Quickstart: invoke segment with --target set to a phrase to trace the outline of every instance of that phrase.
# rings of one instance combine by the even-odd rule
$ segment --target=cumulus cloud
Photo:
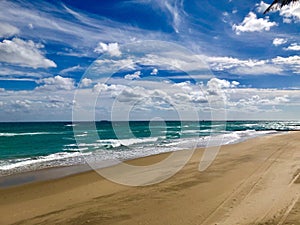
[[[126,85],[110,85],[103,83],[97,83],[93,88],[93,92],[101,93],[101,99],[103,100],[105,96],[109,96],[119,103],[117,104],[119,108],[128,107],[128,103],[134,103],[135,109],[144,110],[171,110],[173,106],[178,109],[187,110],[194,106],[194,103],[198,107],[208,103],[208,96],[212,94],[207,91],[207,87],[202,87],[197,84],[193,84],[190,82],[166,83],[138,80],[134,86]],[[215,87],[219,91],[213,95],[216,100],[224,97],[221,89],[225,89],[224,85],[220,84]],[[227,89],[236,87],[239,82],[228,82],[229,84],[225,85]],[[216,78],[215,82],[227,82]],[[212,89],[212,80],[209,87]]]
[[[283,18],[283,22],[286,23],[299,22],[300,20],[300,13],[299,4],[298,2],[283,6],[284,7],[280,7],[280,0],[277,4],[273,5],[273,7],[271,11],[279,11],[280,16],[284,17]],[[262,13],[269,7],[269,4],[266,3],[262,1],[258,4],[256,4],[257,8],[256,9],[257,12]]]
[[[212,95],[220,95],[220,92],[223,90],[221,89],[234,88],[239,85],[239,82],[235,81],[231,82],[228,81],[223,79],[213,78],[207,82],[207,84],[208,92]]]
[[[32,104],[32,102],[31,101],[26,99],[27,100],[15,100],[11,101],[12,110],[11,108],[10,112],[22,111],[27,112],[30,108]]]
[[[236,87],[240,85],[240,83],[236,81],[232,81],[231,83],[231,87]]]
[[[4,62],[6,63],[13,64],[25,67],[39,68],[43,68],[56,67],[56,64],[52,61],[46,58],[40,50],[40,49],[44,47],[43,45],[34,43],[33,41],[29,40],[30,41],[25,41],[21,39],[17,38],[13,38],[12,40],[6,40],[6,39],[1,42],[0,43],[0,62]]]
[[[299,22],[300,20],[300,8],[295,6],[295,5],[292,4],[284,6],[281,10],[280,8],[280,14],[283,18],[283,22],[286,23]],[[298,6],[300,5],[298,4],[297,4]]]
[[[80,83],[79,86],[80,87],[84,87],[82,88],[87,87],[88,87],[94,82],[92,80],[87,78],[83,78]]]
[[[296,51],[300,51],[300,45],[296,43],[292,43],[291,45],[286,48],[283,49],[285,50]]]
[[[286,43],[287,41],[287,39],[283,38],[274,38],[273,41],[273,45],[276,46],[282,45]]]
[[[150,74],[153,75],[157,75],[158,73],[158,69],[154,68]]]
[[[178,93],[174,94],[175,99],[178,101],[185,102],[189,102],[197,104],[201,104],[208,103],[208,99],[203,92],[193,92],[189,93]]]
[[[3,109],[0,113],[0,117],[3,121],[8,120],[14,121],[17,119],[21,119],[26,121],[39,120],[71,120],[71,111],[73,102],[74,94],[72,91],[60,90],[59,96],[53,92],[46,92],[35,89],[28,91],[18,91],[6,90],[4,95],[0,95],[0,102],[3,102],[5,107]]]
[[[300,65],[300,56],[296,55],[294,56],[285,57],[277,56],[276,58],[272,59],[272,62],[276,64],[283,65]]]
[[[296,55],[292,56],[286,57],[277,56],[277,57],[272,59],[272,63],[273,63],[280,66],[288,71],[290,70],[291,71],[294,73],[299,74],[300,72],[300,56]]]
[[[58,75],[54,77],[45,78],[38,81],[36,82],[39,84],[43,84],[43,85],[36,88],[38,90],[51,90],[49,91],[58,90],[70,90],[74,89],[74,87],[75,81],[71,78],[65,78]]]
[[[189,82],[179,82],[181,83],[176,83],[171,86],[174,87],[176,89],[180,88],[182,90],[180,91],[187,92],[192,92],[193,88],[192,90],[191,83]]]
[[[93,90],[93,92],[99,93],[99,92],[108,90],[109,88],[109,86],[107,84],[103,83],[96,83],[98,84],[94,85]]]
[[[196,109],[203,113],[208,112],[208,119],[211,112],[211,102],[215,99],[220,99],[226,107],[230,113],[229,116],[238,115],[229,119],[242,119],[249,118],[249,113],[265,112],[275,112],[274,109],[278,111],[290,106],[299,106],[300,98],[299,90],[285,90],[245,88],[236,81],[229,81],[224,79],[212,78],[205,84],[196,84],[189,82],[171,83],[137,80],[133,86],[128,85],[98,83],[94,86],[90,85],[89,88],[79,89],[77,91],[82,94],[82,101],[76,101],[76,103],[86,110],[93,110],[87,107],[90,103],[85,100],[94,95],[101,94],[101,101],[97,103],[96,108],[103,107],[101,112],[105,116],[111,113],[109,105],[114,104],[117,108],[115,113],[124,114],[123,108],[134,106],[132,112],[134,117],[142,114],[134,114],[139,111],[148,112],[153,116],[154,112],[165,113],[168,117],[174,109],[177,110],[191,111]],[[5,105],[5,111],[0,112],[1,118],[13,118],[23,115],[22,113],[26,111],[27,118],[44,119],[55,119],[59,118],[70,119],[67,115],[71,116],[71,107],[73,104],[74,92],[65,84],[73,81],[57,76],[55,77],[47,78],[40,80],[41,87],[31,91],[13,91],[1,90],[6,93],[0,96],[0,105]],[[273,118],[271,114],[265,114],[265,117],[260,115],[262,119]],[[52,92],[40,91],[46,89]],[[54,92],[59,89],[59,94]],[[215,107],[216,111],[221,108]]]
[[[265,11],[269,6],[269,4],[268,4],[263,1],[259,2],[261,3],[256,4],[257,8],[256,7],[257,12],[261,13],[265,12]]]
[[[300,106],[297,102],[299,99],[299,90],[288,90],[268,89],[246,88],[237,88],[234,93],[230,93],[226,103],[229,118],[227,119],[233,119],[242,117],[247,118],[253,118],[276,119],[274,118],[281,119],[285,118],[290,120],[292,111],[288,110],[290,106],[296,107]],[[296,115],[297,110],[295,109],[294,118],[298,117],[297,113]],[[286,115],[287,111],[290,114]]]
[[[111,56],[121,56],[122,53],[121,52],[119,48],[119,47],[118,43],[111,43],[105,44],[107,43],[100,42],[99,44],[98,42],[98,46],[94,49],[94,52],[99,53],[106,53],[106,52]]]
[[[7,23],[5,23],[1,22],[0,31],[0,38],[4,38],[12,36],[19,33],[19,29],[18,28]]]
[[[239,35],[243,32],[256,32],[269,31],[271,27],[276,26],[277,26],[277,23],[275,22],[270,22],[268,17],[264,18],[257,18],[257,16],[255,13],[251,12],[244,18],[244,19],[240,25],[234,24],[232,27],[232,29],[237,33],[235,34]]]
[[[123,91],[117,95],[115,95],[117,101],[122,102],[133,102],[138,101],[144,99],[148,97],[145,89],[141,87],[137,87],[131,88],[132,87],[128,87],[124,89],[123,90]]]
[[[283,105],[290,102],[289,96],[285,94],[285,95],[277,96],[275,95],[279,95],[275,93],[270,90],[260,91],[257,92],[260,94],[254,94],[254,91],[258,89],[253,89],[248,91],[250,92],[244,97],[240,98],[236,101],[229,101],[228,104],[230,108],[229,109],[230,111],[247,112],[254,112],[265,111],[263,112],[273,111],[274,107],[277,106]],[[268,93],[268,95],[265,94]]]
[[[128,80],[140,79],[141,71],[136,71],[135,73],[131,74],[124,75],[126,76],[124,78]]]

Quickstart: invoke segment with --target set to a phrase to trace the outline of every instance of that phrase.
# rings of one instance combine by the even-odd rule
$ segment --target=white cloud
[[[176,83],[171,86],[174,87],[176,89],[180,88],[181,90],[182,91],[186,93],[192,92],[193,88],[192,90],[191,83],[189,82],[179,82],[181,83]]]
[[[265,11],[269,6],[269,4],[268,4],[263,1],[262,1],[258,4],[256,4],[257,8],[256,7],[257,12],[261,13],[265,12]]]
[[[8,68],[3,67],[0,71],[0,76],[2,80],[5,77],[16,78],[21,76],[23,77],[27,76],[26,77],[38,78],[45,77],[51,75],[48,73],[39,71],[39,72],[34,71],[30,70],[29,72],[26,68],[25,70],[22,68],[14,69],[16,68]]]
[[[237,25],[235,23],[232,27],[232,28],[236,33],[238,35],[242,33],[240,32],[256,32],[269,31],[271,27],[276,26],[277,26],[277,23],[275,22],[270,22],[268,17],[264,18],[257,18],[257,16],[255,13],[251,12],[244,18],[244,19],[241,24]]]
[[[265,60],[258,60],[250,59],[242,60],[237,58],[229,57],[225,56],[225,57],[203,56],[200,57],[204,58],[202,59],[209,63],[212,68],[212,69],[221,71],[227,69],[231,69],[237,67],[247,67],[251,68],[251,67],[264,65],[267,61]]]
[[[80,83],[79,87],[88,87],[94,82],[92,80],[87,78],[83,78]]]
[[[121,69],[135,70],[135,64],[133,60],[134,59],[122,59],[118,60],[106,59],[97,59],[94,64],[90,69],[89,75],[90,74],[107,74],[110,76]]]
[[[97,44],[99,45],[94,49],[94,52],[99,53],[106,53],[106,52],[111,56],[121,56],[122,53],[121,52],[119,48],[119,47],[118,43],[110,43],[106,44],[102,42],[101,42]]]
[[[19,65],[25,67],[39,68],[43,68],[56,67],[56,64],[52,61],[44,57],[43,53],[38,49],[40,49],[44,47],[43,45],[34,43],[33,41],[29,40],[30,41],[25,41],[21,39],[17,38],[13,38],[12,40],[3,40],[0,44],[0,61],[6,63]]]
[[[274,38],[273,43],[274,46],[277,46],[285,44],[287,41],[287,39],[283,38]]]
[[[126,76],[124,78],[128,80],[140,79],[141,71],[136,71],[135,73],[131,74],[124,75]]]
[[[272,9],[270,10],[274,12],[279,11],[281,17],[282,15],[283,19],[283,22],[286,23],[299,22],[300,20],[300,13],[299,4],[298,2],[294,2],[290,4],[280,7],[280,1],[277,1],[277,3],[273,5]],[[256,4],[257,8],[257,12],[262,13],[269,7],[269,4],[267,4],[262,1],[258,4]]]
[[[179,9],[179,8],[176,3],[176,1],[172,1],[170,4],[168,1],[165,1],[165,6],[167,10],[168,10],[172,17],[173,21],[172,22],[173,28],[177,34],[178,32],[179,34],[179,27],[182,19],[181,16]]]
[[[5,107],[0,112],[0,117],[2,121],[14,121],[23,120],[27,121],[38,120],[71,120],[71,111],[73,102],[74,94],[73,90],[54,90],[58,92],[48,91],[41,91],[38,89],[28,91],[18,91],[6,90],[0,97],[0,101],[3,102]]]
[[[96,83],[98,84],[94,85],[93,90],[93,92],[99,93],[99,92],[108,90],[109,88],[109,86],[103,83]]]
[[[19,29],[18,28],[7,23],[5,23],[1,22],[0,31],[0,38],[4,38],[12,36],[19,33]]]
[[[33,40],[37,39],[60,43],[75,49],[78,56],[87,55],[94,58],[95,54],[89,50],[98,44],[100,40],[105,43],[113,42],[126,43],[142,40],[146,37],[151,40],[160,39],[169,35],[160,31],[147,30],[117,21],[114,21],[110,18],[64,7],[63,4],[53,4],[49,2],[41,1],[0,1],[0,8],[6,10],[1,10],[0,17],[1,23],[7,23],[12,24],[22,30],[22,36]],[[29,26],[33,27],[34,29],[27,28]]]
[[[300,56],[296,55],[294,56],[285,57],[277,56],[276,58],[272,59],[272,61],[274,64],[283,65],[300,65]]]
[[[129,1],[125,1],[131,4],[133,3],[136,4],[143,4],[148,6],[150,5],[156,12],[158,8],[159,9],[164,12],[168,16],[168,20],[167,22],[171,25],[173,29],[176,33],[180,33],[182,27],[183,29],[184,27],[184,23],[188,14],[185,12],[184,7],[184,1],[180,0],[166,0],[162,1],[142,0],[131,0]],[[141,6],[136,6],[139,7]]]
[[[43,84],[43,85],[36,88],[38,90],[47,90],[51,91],[56,90],[70,90],[74,89],[74,87],[75,81],[71,78],[65,78],[58,75],[57,76],[48,78],[46,78],[42,79],[36,82],[39,84]]]
[[[123,102],[135,102],[141,100],[145,100],[143,99],[150,97],[147,95],[147,91],[143,88],[142,87],[138,87],[130,88],[132,87],[128,87],[124,89],[123,89],[121,93],[118,93],[118,95],[112,94],[118,100],[116,101]]]
[[[227,57],[199,56],[209,64],[212,70],[219,71],[227,71],[233,74],[244,75],[264,75],[268,74],[285,75],[290,75],[291,71],[298,74],[300,73],[300,56],[294,55],[295,56],[284,57],[278,56],[274,58],[263,60],[248,59],[246,60],[231,57]]]
[[[238,67],[230,71],[233,73],[236,74],[255,75],[262,75],[271,74],[275,74],[277,75],[282,74],[283,70],[280,66],[278,66],[270,64],[266,64],[262,65],[258,65],[250,67],[245,66],[243,67]]]
[[[167,49],[163,52],[159,52],[156,54],[147,54],[143,57],[139,58],[136,59],[136,62],[146,65],[152,66],[154,65],[167,66],[169,69],[180,70],[190,73],[197,71],[201,71],[208,70],[208,66],[204,63],[205,60],[199,56],[189,54],[186,52],[182,52],[178,50],[173,51],[172,49]]]
[[[229,14],[228,12],[223,12],[222,15],[226,17],[230,15]]]
[[[32,78],[26,78],[12,77],[0,77],[0,80],[3,81],[29,81],[36,82],[36,79]]]
[[[299,45],[296,43],[292,43],[291,45],[286,48],[284,48],[284,50],[299,51],[300,51],[300,45]]]
[[[283,22],[286,23],[292,23],[292,19],[290,18],[285,18],[287,17],[283,18]]]
[[[153,75],[157,75],[158,73],[158,69],[154,68],[150,74]]]
[[[236,87],[240,85],[240,83],[236,81],[232,81],[231,83],[231,87]]]
[[[283,70],[281,67],[274,65],[267,60],[256,60],[252,59],[242,60],[237,58],[229,57],[214,57],[202,56],[205,61],[209,63],[212,69],[218,71],[229,71],[230,73],[242,75],[253,75],[274,74],[280,74]]]
[[[67,74],[71,72],[74,72],[79,71],[85,69],[79,65],[71,67],[61,70],[60,73],[61,74]]]
[[[224,79],[212,78],[207,83],[206,87],[204,87],[207,92],[206,96],[208,96],[210,100],[210,103],[215,102],[213,101],[219,102],[219,107],[224,105],[229,99],[229,93],[234,92],[235,88],[239,85],[239,82],[236,81],[230,82],[229,81]],[[221,103],[220,101],[221,99]]]
[[[137,80],[133,86],[126,84],[128,85],[109,85],[102,83],[95,85],[93,89],[94,92],[101,92],[101,98],[103,102],[106,95],[109,96],[119,103],[113,103],[121,109],[129,107],[128,103],[134,103],[134,110],[158,110],[167,111],[172,110],[172,107],[183,110],[188,110],[192,107],[201,107],[209,102],[207,96],[210,95],[207,91],[202,89],[199,85],[193,84],[189,82],[174,83],[168,83],[148,81]],[[218,95],[214,95],[215,100],[222,97],[221,90],[219,90]],[[228,87],[232,88],[236,86],[238,82],[229,83]],[[225,88],[221,85],[217,87]]]
[[[300,21],[300,8],[296,6],[300,4],[295,5],[291,4],[285,6],[281,9],[280,10],[280,14],[283,18],[283,22],[285,23],[298,22]]]
[[[102,107],[101,115],[108,119],[111,114],[110,108],[105,106],[114,104],[117,107],[115,112],[121,115],[113,118],[123,118],[124,108],[129,107],[134,118],[138,117],[142,119],[149,118],[144,116],[148,111],[151,119],[153,115],[165,115],[165,118],[171,118],[172,110],[183,110],[186,112],[193,110],[197,110],[209,120],[212,108],[208,105],[215,98],[219,99],[222,98],[227,107],[229,119],[246,119],[252,118],[251,115],[258,119],[272,119],[274,115],[283,116],[287,114],[280,111],[284,110],[290,113],[287,117],[279,117],[291,119],[291,116],[297,117],[300,105],[300,90],[287,90],[244,88],[235,81],[231,82],[224,80],[214,78],[200,86],[189,82],[175,83],[177,84],[149,81],[137,80],[133,86],[113,84],[98,83],[94,87],[77,89],[77,92],[82,94],[82,101],[76,100],[76,104],[88,111],[93,109],[89,108],[90,103],[88,100],[91,94],[95,96],[101,91],[101,101],[96,104],[97,109]],[[31,91],[11,91],[3,90],[4,94],[0,95],[0,104],[5,106],[3,111],[0,111],[0,118],[7,119],[23,118],[28,121],[33,118],[38,120],[45,119],[51,120],[64,119],[70,119],[71,115],[74,95],[74,90],[66,90],[66,88],[54,89],[48,86],[58,86],[62,83],[61,78],[56,78],[44,80],[51,92],[42,91],[38,88]],[[288,111],[289,107],[296,109],[295,113]],[[60,91],[55,93],[53,90]],[[154,114],[158,112],[163,114]]]
[[[300,56],[296,55],[293,56],[285,57],[277,56],[277,57],[272,59],[272,63],[280,66],[289,72],[289,75],[291,70],[293,73],[300,74]]]
[[[32,102],[28,100],[22,100],[24,101],[20,100],[17,100],[12,103],[14,104],[16,108],[28,108],[26,109],[30,108],[30,106]]]
[[[239,85],[239,82],[235,81],[231,82],[231,83],[228,81],[223,79],[213,78],[207,82],[207,84],[208,92],[212,95],[219,95],[222,90],[222,89],[233,88]]]
[[[228,109],[231,111],[252,113],[263,112],[269,112],[273,111],[275,106],[280,106],[285,105],[291,101],[290,97],[287,94],[283,93],[276,93],[275,91],[268,89],[263,90],[253,89],[240,89],[235,95],[231,95],[232,100],[227,102],[229,107]],[[237,93],[241,95],[241,97],[238,97]]]

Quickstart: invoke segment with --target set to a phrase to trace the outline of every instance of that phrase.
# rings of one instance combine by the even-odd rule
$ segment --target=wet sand
[[[148,225],[197,225],[222,224],[227,225],[240,224],[300,224],[300,176],[300,132],[291,132],[287,134],[262,137],[249,140],[238,144],[222,146],[217,158],[209,168],[203,172],[199,172],[198,167],[204,149],[198,149],[184,168],[174,176],[162,182],[148,186],[138,187],[130,187],[114,183],[103,178],[97,173],[93,171],[86,172],[54,180],[43,181],[4,189],[0,189],[0,224],[76,224],[133,225],[137,224]],[[134,165],[148,165],[163,160],[169,154],[162,154],[129,161],[128,163]]]

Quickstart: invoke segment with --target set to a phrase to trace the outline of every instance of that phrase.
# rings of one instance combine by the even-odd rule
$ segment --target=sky
[[[139,120],[174,119],[192,120],[196,119],[247,120],[300,120],[300,98],[300,4],[294,4],[264,15],[264,11],[272,1],[252,0],[247,1],[227,0],[210,1],[182,0],[130,0],[124,1],[78,0],[46,1],[0,0],[0,121],[58,121],[83,120]]]

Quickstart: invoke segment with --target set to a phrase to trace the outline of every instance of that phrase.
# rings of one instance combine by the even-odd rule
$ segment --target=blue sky
[[[208,1],[133,0],[123,1],[76,0],[54,1],[4,1],[0,1],[0,95],[0,121],[63,120],[71,120],[74,109],[84,108],[86,112],[78,119],[86,119],[90,113],[95,115],[96,119],[111,119],[113,104],[122,108],[130,102],[135,108],[130,114],[130,119],[150,119],[154,116],[172,119],[178,118],[170,112],[184,109],[188,111],[196,107],[201,119],[211,119],[211,114],[219,110],[208,107],[218,101],[222,101],[220,106],[225,113],[219,118],[226,119],[299,119],[300,93],[300,39],[299,34],[300,6],[295,4],[263,16],[263,12],[271,1],[244,1],[230,0]],[[98,99],[94,110],[88,111],[89,106],[84,99],[93,98],[101,92],[101,101]],[[127,119],[117,112],[116,119]],[[116,74],[107,74],[108,68]],[[80,96],[80,100],[76,100],[76,93]]]

